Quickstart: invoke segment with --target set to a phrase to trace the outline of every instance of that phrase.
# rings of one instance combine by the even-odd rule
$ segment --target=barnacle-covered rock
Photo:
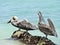
[[[52,41],[47,38],[39,36],[32,36],[30,33],[18,30],[16,31],[14,31],[11,37],[13,38],[20,39],[20,41],[21,41],[27,45],[55,45]]]
[[[19,36],[24,33],[24,31],[16,30],[18,31],[14,31],[11,37],[11,38],[20,39],[23,37]]]
[[[44,37],[40,38],[40,39],[37,45],[57,45],[54,43],[50,40],[47,38]]]

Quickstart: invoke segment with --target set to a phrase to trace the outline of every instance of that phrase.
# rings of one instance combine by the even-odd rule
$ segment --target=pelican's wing
[[[42,20],[45,24],[45,21],[43,17],[41,12],[39,10],[38,16],[39,14],[39,21],[42,22]]]
[[[27,20],[24,20],[18,23],[18,25],[22,28],[32,29],[36,29],[36,26],[32,24],[31,23],[26,21]]]
[[[40,24],[39,27],[44,27],[42,28],[50,29],[50,27],[48,25],[44,24]]]
[[[55,28],[51,20],[49,18],[47,19],[49,24],[49,25],[51,28],[51,29],[55,30]]]
[[[47,19],[49,24],[49,25],[55,34],[57,38],[57,32],[56,34],[55,28],[51,20],[49,18]]]

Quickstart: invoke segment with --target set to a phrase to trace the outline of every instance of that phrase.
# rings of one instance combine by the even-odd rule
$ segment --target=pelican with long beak
[[[47,19],[49,24],[49,25],[41,23],[44,21],[44,20],[42,15],[40,11],[39,12],[38,14],[39,18],[38,27],[40,31],[44,33],[46,35],[46,39],[48,35],[54,36],[57,37],[57,31],[56,33],[55,28],[52,22],[49,18]]]
[[[18,28],[20,29],[18,30],[23,29],[27,31],[30,30],[36,30],[38,28],[36,26],[24,19],[25,20],[19,21],[21,20],[16,20],[17,18],[17,16],[15,16],[11,19],[9,19],[11,20],[7,22],[10,23],[14,26]]]

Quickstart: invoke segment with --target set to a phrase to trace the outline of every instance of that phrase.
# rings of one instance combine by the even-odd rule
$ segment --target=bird
[[[44,19],[41,12],[39,10],[38,14],[39,18],[38,27],[40,31],[46,35],[46,39],[48,35],[54,36],[57,37],[57,33],[53,24],[50,18],[47,19],[48,22],[48,26],[46,23],[42,23],[44,22]]]
[[[13,16],[12,19],[11,19],[7,22],[10,23],[14,26],[18,28],[20,29],[18,30],[23,29],[27,31],[31,30],[35,30],[39,28],[35,25],[27,21],[26,19],[22,20],[17,20],[18,17],[17,16]]]

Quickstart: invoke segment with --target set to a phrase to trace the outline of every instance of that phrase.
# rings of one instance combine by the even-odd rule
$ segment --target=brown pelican
[[[49,18],[47,19],[49,24],[49,25],[42,23],[44,19],[43,18],[41,13],[40,10],[38,14],[39,18],[38,27],[40,31],[44,33],[46,35],[46,39],[48,34],[49,35],[57,37],[57,32],[56,34],[55,28],[52,22]]]
[[[33,30],[37,29],[37,27],[31,23],[26,20],[25,19],[21,21],[15,19],[17,19],[17,16],[14,16],[13,18],[8,21],[8,23],[10,23],[14,26],[18,28],[20,29],[18,30],[23,29],[27,31],[29,30]]]

